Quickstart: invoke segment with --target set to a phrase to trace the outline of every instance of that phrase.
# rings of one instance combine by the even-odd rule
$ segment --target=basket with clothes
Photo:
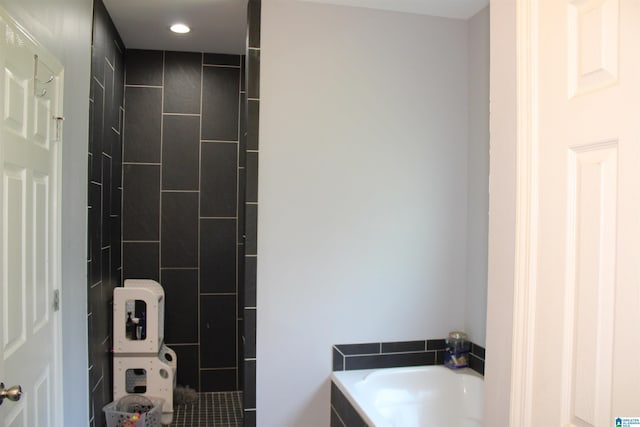
[[[164,400],[159,398],[150,398],[143,396],[131,395],[127,395],[114,402],[109,403],[103,409],[106,419],[107,427],[161,427],[161,423],[162,409]]]

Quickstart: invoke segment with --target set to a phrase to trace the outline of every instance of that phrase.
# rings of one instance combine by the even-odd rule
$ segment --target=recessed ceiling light
[[[191,29],[186,25],[181,23],[178,23],[171,25],[170,30],[173,32],[177,33],[182,34],[190,32]]]

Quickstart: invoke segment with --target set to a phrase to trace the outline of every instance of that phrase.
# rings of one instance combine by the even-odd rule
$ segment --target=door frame
[[[484,420],[487,425],[530,427],[531,404],[532,366],[535,324],[537,229],[537,167],[538,163],[537,116],[537,0],[490,0],[490,205],[487,322],[487,347],[492,352],[486,363]]]
[[[511,406],[509,424],[514,426],[531,427],[533,375],[533,351],[535,334],[537,250],[538,223],[537,219],[538,205],[538,151],[538,89],[537,85],[538,77],[538,0],[516,0],[516,101],[517,105],[516,170],[516,202],[514,288],[514,297],[512,337],[513,342],[512,355],[510,398]]]

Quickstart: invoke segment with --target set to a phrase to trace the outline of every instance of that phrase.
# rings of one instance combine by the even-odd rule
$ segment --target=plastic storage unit
[[[164,336],[164,290],[158,282],[145,279],[126,279],[123,287],[114,288],[113,321],[114,353],[114,372],[113,379],[114,401],[131,394],[146,396],[150,398],[156,397],[164,399],[161,423],[167,425],[171,423],[173,416],[173,394],[176,378],[177,358],[175,352],[163,344]]]

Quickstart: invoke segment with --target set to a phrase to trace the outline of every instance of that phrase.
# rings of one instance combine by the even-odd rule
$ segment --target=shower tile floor
[[[170,427],[243,427],[242,391],[234,391],[232,392],[218,392],[198,393],[198,401],[193,404],[179,405],[175,406],[173,420]]]

